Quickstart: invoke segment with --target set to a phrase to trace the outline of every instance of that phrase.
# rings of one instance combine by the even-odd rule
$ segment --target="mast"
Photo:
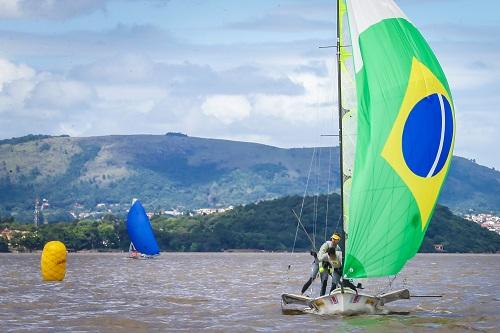
[[[338,97],[338,104],[339,126],[339,163],[340,197],[341,216],[339,225],[341,229],[341,237],[340,246],[343,252],[342,259],[342,270],[344,266],[346,249],[345,248],[345,240],[346,234],[344,230],[344,202],[343,198],[344,190],[343,192],[344,179],[343,164],[342,125],[342,119],[343,113],[342,102],[341,79],[341,47],[340,43],[341,37],[340,12],[340,1],[342,0],[337,0],[337,41],[336,45],[337,55],[337,75]],[[342,271],[342,277],[344,275]]]

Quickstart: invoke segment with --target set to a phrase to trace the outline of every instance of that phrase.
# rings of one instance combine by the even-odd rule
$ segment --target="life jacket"
[[[328,270],[328,273],[331,274],[333,273],[333,268],[331,264],[329,262],[323,261],[324,262],[320,262],[319,272],[322,273],[326,270]]]

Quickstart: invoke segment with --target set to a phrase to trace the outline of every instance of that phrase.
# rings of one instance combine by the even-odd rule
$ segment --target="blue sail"
[[[150,255],[155,255],[159,254],[160,250],[154,236],[153,230],[149,220],[143,207],[139,200],[137,200],[130,209],[127,216],[127,226],[128,234],[137,251],[143,254]]]

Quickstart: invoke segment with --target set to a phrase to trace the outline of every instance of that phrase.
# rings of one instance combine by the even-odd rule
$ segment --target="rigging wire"
[[[318,148],[317,160],[316,181],[316,194],[314,198],[314,202],[313,227],[313,232],[314,248],[316,248],[316,236],[317,230],[318,216],[319,206],[320,184],[321,162],[321,148]]]
[[[295,253],[295,248],[298,235],[299,227],[301,225],[305,233],[311,242],[311,246],[312,246],[314,251],[316,251],[315,244],[310,237],[307,231],[303,225],[301,221],[304,206],[309,184],[314,158],[316,154],[316,147],[314,147],[309,167],[308,176],[307,175],[306,185],[303,196],[299,215],[298,216],[292,208],[293,213],[297,219],[297,223],[294,240],[292,249],[291,254]],[[286,277],[286,280],[289,280],[289,274],[293,265],[289,264],[288,265]]]
[[[381,294],[383,294],[391,290],[392,288],[392,286],[395,280],[399,277],[399,273],[398,273],[393,276],[395,277],[388,277],[387,287],[386,285],[383,290],[379,292],[379,296]]]
[[[329,207],[330,187],[331,176],[332,154],[333,147],[330,147],[329,152],[328,174],[327,187],[326,205],[325,220],[324,240],[325,242],[327,239],[328,219]]]
[[[296,213],[292,208],[293,215],[294,214],[298,221],[298,222],[302,228],[309,240],[310,241],[313,248],[313,250],[317,250],[316,249],[313,239],[312,239],[309,234],[300,220],[299,216]]]
[[[307,176],[306,184],[299,213],[298,216],[294,210],[292,211],[297,219],[295,235],[291,253],[294,253],[297,242],[299,227],[303,230],[311,243],[312,248],[316,251],[316,236],[319,230],[318,226],[319,210],[319,200],[321,185],[321,144],[319,141],[317,146],[313,148],[309,169]],[[305,200],[309,190],[309,186],[311,179],[313,168],[316,168],[317,174],[312,179],[316,178],[316,194],[313,200],[313,234],[312,239],[301,220],[304,212]],[[329,147],[328,170],[327,191],[325,217],[325,225],[324,234],[325,242],[328,238],[328,217],[330,206],[329,201],[332,179],[332,167],[333,151],[334,147],[332,142],[332,147]],[[342,215],[341,213],[337,222],[335,229],[336,231],[338,229]],[[332,122],[334,125],[335,113],[332,108],[331,112]],[[291,263],[288,267],[287,273],[291,272]],[[334,82],[331,82],[333,91]],[[317,163],[315,160],[316,156],[318,156]],[[330,135],[334,137],[339,135]],[[318,106],[321,103],[317,103]]]
[[[314,158],[316,154],[316,147],[314,147],[313,152],[311,159],[310,165],[309,166],[309,170],[306,182],[306,186],[303,197],[302,201],[298,220],[296,228],[295,236],[292,249],[292,254],[294,253],[298,234],[299,227],[301,222],[300,221],[303,211],[305,200],[307,193],[313,164]]]

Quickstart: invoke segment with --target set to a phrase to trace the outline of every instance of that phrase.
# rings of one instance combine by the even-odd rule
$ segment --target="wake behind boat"
[[[131,240],[131,243],[129,247],[129,258],[138,259],[149,259],[159,255],[160,250],[156,241],[152,227],[149,219],[140,201],[136,200],[130,209],[127,216],[127,228],[128,234]]]

